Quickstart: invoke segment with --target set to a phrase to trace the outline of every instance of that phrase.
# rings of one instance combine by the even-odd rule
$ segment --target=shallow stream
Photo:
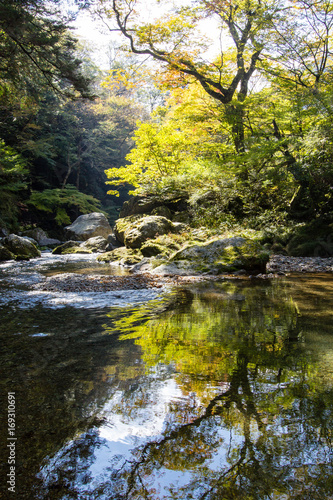
[[[333,499],[333,368],[332,275],[300,275],[269,280],[249,279],[222,279],[159,292],[152,290],[121,290],[103,293],[53,293],[30,290],[30,285],[58,272],[111,273],[110,266],[99,264],[89,256],[55,257],[45,253],[41,259],[18,263],[8,262],[0,265],[1,405],[1,498],[82,500],[251,499]],[[8,425],[8,393],[15,393],[15,427]],[[9,492],[10,459],[14,459],[15,493]]]

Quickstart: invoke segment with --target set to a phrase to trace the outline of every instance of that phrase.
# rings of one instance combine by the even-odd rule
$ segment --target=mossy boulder
[[[131,266],[139,262],[144,258],[140,250],[129,249],[125,247],[120,247],[108,252],[104,253],[97,257],[97,261],[104,262],[109,262],[118,263],[124,266]]]
[[[78,242],[76,241],[70,240],[60,245],[53,249],[52,254],[61,254],[66,253],[67,250],[71,248],[78,247]]]
[[[173,231],[174,227],[172,222],[166,218],[161,216],[149,216],[137,218],[132,216],[117,220],[115,231],[119,239],[123,241],[126,247],[134,249],[139,248],[149,239],[154,239],[156,236],[166,234]],[[174,229],[178,231],[178,226]]]
[[[15,256],[10,250],[0,243],[0,261],[14,260],[15,258]]]
[[[170,261],[176,263],[178,262],[189,263],[194,272],[212,272],[216,273],[233,272],[242,269],[248,272],[265,272],[266,264],[269,258],[269,254],[256,242],[240,237],[234,237],[230,238],[216,239],[200,245],[192,245],[182,249],[173,254]]]
[[[130,230],[137,221],[142,219],[142,215],[131,215],[126,217],[120,218],[116,221],[114,229],[114,232],[116,236],[120,243],[124,244],[124,240],[125,232]]]
[[[153,240],[149,240],[140,249],[143,256],[148,257],[155,256],[157,255],[166,253],[166,248],[165,246],[158,243]]]
[[[157,194],[151,194],[143,196],[134,196],[129,200],[124,202],[122,209],[120,213],[120,217],[125,217],[138,214],[142,215],[144,214],[148,215],[152,214],[164,216],[169,219],[173,218],[173,214],[180,211],[188,210],[189,206],[189,195],[186,191],[179,189],[172,189],[172,190],[161,192]]]
[[[10,254],[14,254],[16,260],[28,260],[31,258],[40,257],[41,253],[33,243],[27,239],[14,234],[10,234],[10,235],[2,239],[1,243],[12,253]]]

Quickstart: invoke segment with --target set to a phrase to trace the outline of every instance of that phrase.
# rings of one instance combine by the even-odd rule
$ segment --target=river
[[[119,290],[111,292],[82,293],[44,292],[32,289],[32,285],[54,274],[67,272],[108,274],[114,272],[109,265],[98,264],[91,255],[54,256],[44,252],[42,258],[20,263],[8,262],[0,264],[1,364],[1,498],[38,499],[166,500],[291,499],[333,499],[333,369],[332,274],[294,275],[272,279],[225,279],[160,290]]]

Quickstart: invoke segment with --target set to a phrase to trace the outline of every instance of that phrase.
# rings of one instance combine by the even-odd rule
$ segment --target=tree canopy
[[[58,2],[47,2],[43,0],[26,0],[20,1],[11,0],[0,2],[0,87],[2,93],[12,87],[36,96],[41,89],[50,88],[60,94],[70,97],[92,97],[89,85],[89,79],[84,76],[80,69],[81,62],[76,53],[76,40],[70,33],[68,27],[68,19],[60,16],[60,7],[56,8]]]

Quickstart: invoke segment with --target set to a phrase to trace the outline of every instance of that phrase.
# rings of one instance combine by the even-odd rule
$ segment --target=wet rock
[[[86,241],[85,242],[80,244],[80,247],[86,249],[90,250],[92,252],[104,252],[108,249],[109,244],[108,240],[102,236],[95,236],[97,237],[90,238]]]
[[[65,227],[66,234],[72,239],[80,241],[85,241],[93,237],[98,236],[102,236],[106,238],[113,232],[111,227],[108,222],[104,214],[96,212],[92,213],[79,216],[70,226]]]
[[[10,234],[10,235],[2,239],[1,243],[14,255],[17,260],[28,260],[28,259],[41,256],[40,252],[35,245],[28,240],[20,236],[14,234]]]

